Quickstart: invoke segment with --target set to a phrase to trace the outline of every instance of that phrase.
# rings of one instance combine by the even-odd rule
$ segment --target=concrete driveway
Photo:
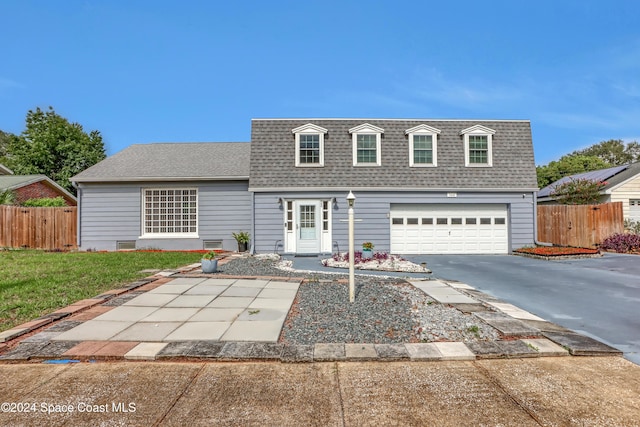
[[[640,256],[613,254],[606,254],[601,258],[559,261],[547,261],[517,256],[483,255],[446,255],[406,256],[410,260],[417,263],[426,262],[434,277],[464,282],[482,291],[505,300],[545,319],[606,343],[624,352],[627,359],[640,365]]]

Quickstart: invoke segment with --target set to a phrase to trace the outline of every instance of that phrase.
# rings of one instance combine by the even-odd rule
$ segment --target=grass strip
[[[173,269],[200,261],[201,254],[190,252],[56,252],[47,252],[31,250],[0,250],[0,331],[6,330],[86,298],[91,298],[109,290],[150,275],[140,271],[150,269]]]

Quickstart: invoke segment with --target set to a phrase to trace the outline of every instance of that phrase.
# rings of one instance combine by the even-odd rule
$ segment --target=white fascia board
[[[103,183],[126,182],[172,182],[195,181],[228,181],[249,180],[249,176],[224,176],[222,177],[130,177],[90,178],[72,179],[72,182],[77,183]]]
[[[492,135],[496,133],[496,131],[487,127],[478,124],[460,131],[460,135],[476,133],[483,134],[490,134]]]
[[[348,130],[350,134],[363,132],[380,133],[380,134],[384,133],[384,129],[381,128],[370,124],[368,123],[364,123],[364,124],[354,127]]]
[[[485,123],[496,122],[523,123],[530,123],[530,120],[526,119],[461,119],[439,118],[374,118],[370,117],[362,118],[344,118],[317,117],[313,118],[305,117],[294,118],[252,118],[251,121],[320,121],[324,120],[337,121],[370,121],[374,120],[389,121],[423,121],[456,122],[481,122]]]
[[[627,179],[621,182],[616,185],[611,187],[603,192],[606,194],[612,194],[613,191],[617,190],[617,189],[633,180],[639,178],[640,174],[640,173],[635,175],[634,175]]]
[[[298,127],[292,130],[292,133],[296,134],[297,133],[302,133],[311,131],[312,132],[322,133],[327,134],[328,130],[322,127],[315,125],[311,123],[306,124]]]
[[[476,188],[436,188],[414,187],[365,187],[351,186],[349,187],[249,187],[248,191],[257,193],[268,192],[320,192],[343,191],[361,191],[374,192],[378,191],[405,192],[436,192],[483,193],[490,192],[503,193],[507,192],[526,193],[535,193],[539,188],[484,188],[480,189]]]
[[[414,133],[423,132],[441,134],[441,130],[438,129],[424,124],[420,124],[420,125],[410,128],[405,131],[405,135],[412,133]]]

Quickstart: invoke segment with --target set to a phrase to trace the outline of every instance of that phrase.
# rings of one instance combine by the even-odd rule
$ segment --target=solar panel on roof
[[[628,168],[629,165],[623,165],[610,168],[587,172],[564,177],[539,191],[537,197],[546,197],[552,194],[557,186],[565,183],[571,180],[586,179],[593,181],[604,181],[616,175],[622,171]]]

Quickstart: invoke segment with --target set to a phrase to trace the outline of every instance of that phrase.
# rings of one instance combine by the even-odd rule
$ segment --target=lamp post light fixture
[[[356,198],[352,192],[350,191],[346,199],[348,203],[348,241],[349,249],[348,247],[349,267],[349,298],[350,302],[354,302],[355,298],[355,275],[354,252],[354,204]]]

